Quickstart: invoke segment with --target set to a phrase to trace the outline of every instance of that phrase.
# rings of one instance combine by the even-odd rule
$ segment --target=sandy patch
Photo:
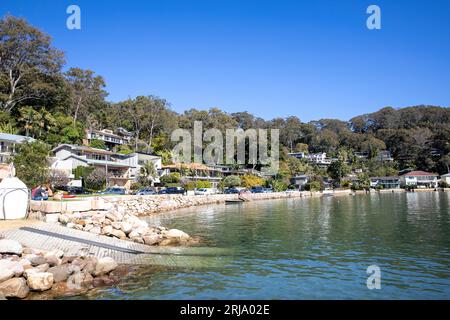
[[[22,219],[20,220],[0,220],[0,231],[10,230],[11,229],[16,229],[21,227],[30,226],[43,223],[42,221],[30,219]]]

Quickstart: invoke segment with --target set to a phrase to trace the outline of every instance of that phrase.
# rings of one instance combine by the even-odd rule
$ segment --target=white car
[[[213,190],[208,188],[197,188],[196,190],[195,188],[194,194],[197,195],[209,195],[213,194]]]

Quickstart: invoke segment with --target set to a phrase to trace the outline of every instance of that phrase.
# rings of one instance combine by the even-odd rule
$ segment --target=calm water
[[[450,299],[450,219],[449,214],[450,200],[449,193],[428,193],[389,194],[253,202],[242,205],[222,205],[187,209],[154,217],[149,221],[185,231],[202,237],[207,246],[229,249],[214,265],[197,268],[190,267],[173,269],[152,270],[115,288],[103,289],[95,293],[95,298],[118,299],[430,299],[435,298]],[[381,269],[381,290],[368,290],[366,286],[367,275],[366,270],[369,265],[378,265]]]

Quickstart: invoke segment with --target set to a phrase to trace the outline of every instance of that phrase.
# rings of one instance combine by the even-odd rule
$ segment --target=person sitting
[[[41,186],[37,186],[32,192],[32,200],[38,200],[36,201],[44,200],[48,200],[48,195],[45,189],[44,190]],[[33,193],[34,190],[34,195]]]

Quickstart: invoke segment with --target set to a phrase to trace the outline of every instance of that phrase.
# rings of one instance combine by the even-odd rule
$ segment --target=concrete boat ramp
[[[141,244],[106,236],[93,234],[85,231],[76,230],[52,223],[40,223],[35,225],[0,231],[0,236],[18,241],[24,245],[33,248],[45,250],[60,249],[68,256],[82,253],[94,255],[98,258],[108,256],[114,259],[121,264],[157,265],[160,266],[193,268],[212,268],[222,266],[230,257],[231,252],[227,249],[203,247],[155,247]]]

